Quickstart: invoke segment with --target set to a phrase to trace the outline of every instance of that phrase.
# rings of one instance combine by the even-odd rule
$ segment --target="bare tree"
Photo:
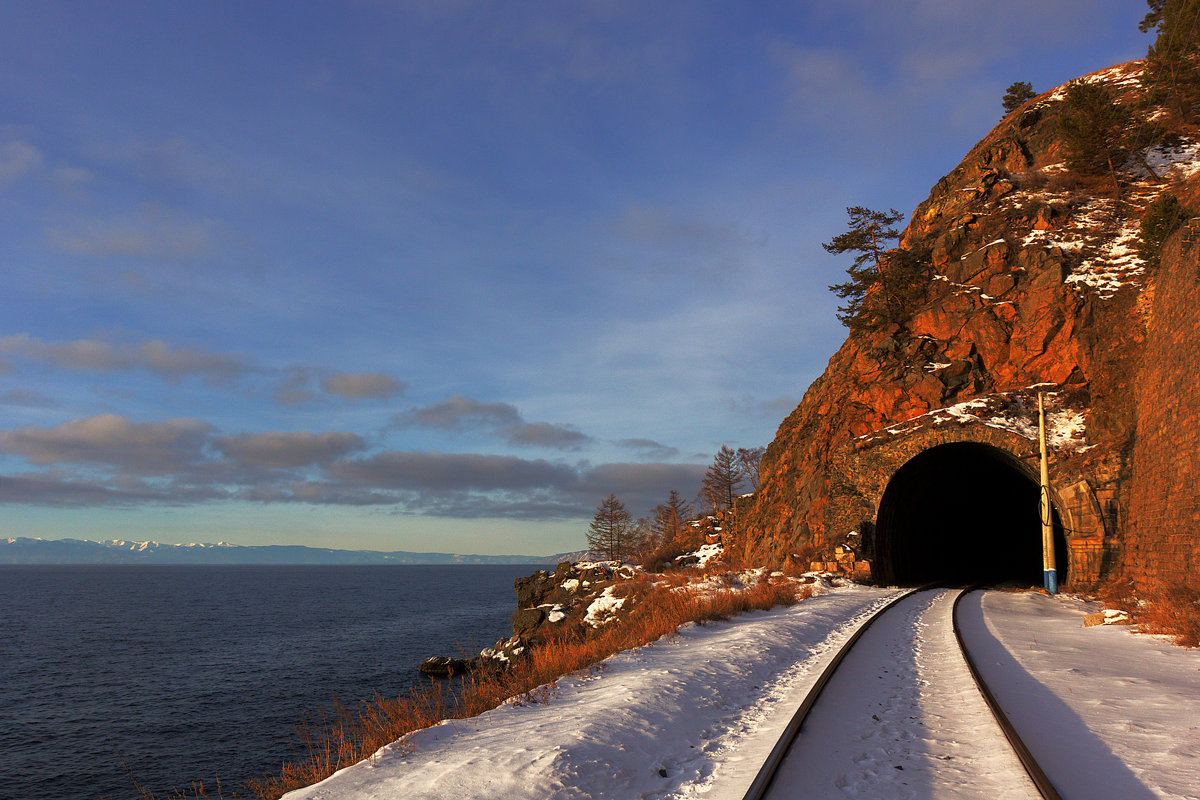
[[[677,490],[672,489],[666,502],[659,505],[655,508],[651,526],[657,540],[661,544],[682,539],[685,524],[692,516],[693,510],[690,504],[681,496]]]
[[[742,468],[738,461],[736,451],[723,444],[708,469],[703,480],[701,495],[713,510],[733,509],[735,499],[740,489],[742,480]]]
[[[587,542],[589,549],[599,552],[608,560],[622,561],[637,550],[643,544],[638,539],[638,531],[631,514],[614,494],[610,494],[598,507],[587,533]]]
[[[761,462],[766,448],[761,446],[752,448],[737,448],[737,461],[750,485],[753,492],[757,492],[760,487],[760,472]]]

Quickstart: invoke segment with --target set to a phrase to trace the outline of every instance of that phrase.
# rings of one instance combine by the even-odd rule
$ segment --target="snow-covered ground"
[[[897,590],[847,586],[825,591],[790,608],[746,614],[728,622],[686,627],[679,635],[608,659],[600,669],[560,680],[546,703],[504,706],[472,719],[446,722],[382,749],[373,759],[340,772],[320,784],[288,794],[287,799],[364,800],[371,798],[741,798],[802,697],[839,647],[872,611],[897,594]],[[1025,736],[1035,754],[1052,753],[1049,775],[1081,781],[1082,791],[1065,797],[1200,798],[1200,654],[1118,626],[1082,627],[1082,614],[1095,608],[1070,598],[993,592],[963,601],[969,645],[980,651],[981,666],[1020,730],[1039,725],[1044,734]],[[899,711],[880,715],[901,745],[876,738],[862,745],[867,756],[892,758],[940,723],[938,715],[961,714],[976,718],[967,697],[911,704],[891,703],[908,679],[923,686],[953,667],[941,624],[949,604],[938,599],[912,615],[916,632],[894,665],[904,668],[878,677],[879,690],[870,700]],[[899,771],[890,761],[881,769],[862,768],[839,788],[831,785],[812,796],[893,797]],[[921,741],[924,750],[977,756],[996,749],[994,730],[977,720],[947,741]],[[969,779],[956,777],[957,763],[946,758],[946,770],[917,797],[958,797]],[[995,797],[1020,795],[1023,776],[996,777]]]
[[[1176,647],[1165,637],[1134,634],[1129,627],[1116,625],[1082,628],[1081,615],[1096,608],[1068,596],[1050,597],[1036,593],[989,592],[966,597],[960,609],[966,642],[1000,703],[1047,774],[1066,798],[1120,798],[1124,800],[1200,798],[1200,651]]]

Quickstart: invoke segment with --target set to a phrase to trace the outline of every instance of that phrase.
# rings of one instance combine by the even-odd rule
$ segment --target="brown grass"
[[[1106,607],[1127,611],[1142,632],[1172,636],[1176,644],[1187,647],[1200,647],[1200,580],[1194,578],[1190,581],[1157,581],[1149,583],[1137,590],[1129,579],[1119,579],[1108,582],[1099,589],[1098,597]]]
[[[599,629],[586,632],[579,628],[550,632],[542,645],[535,647],[505,670],[486,670],[469,675],[453,690],[445,683],[432,681],[397,698],[377,696],[350,709],[335,698],[331,712],[319,712],[298,726],[302,755],[282,765],[278,775],[248,782],[245,790],[251,798],[275,799],[288,791],[315,783],[339,770],[364,760],[392,742],[399,748],[412,747],[403,740],[406,735],[445,720],[472,717],[508,702],[519,704],[549,703],[555,695],[559,677],[590,668],[612,655],[674,634],[684,623],[727,619],[745,611],[789,605],[808,597],[812,590],[785,579],[767,579],[744,590],[700,593],[681,590],[682,582],[671,581],[676,587],[654,583],[649,577],[623,582],[613,593],[637,598],[630,612]],[[209,797],[200,786],[185,794],[177,791],[169,797]],[[153,796],[141,790],[142,800],[156,800]]]
[[[1200,647],[1200,586],[1179,581],[1154,586],[1148,591],[1134,617],[1140,628],[1146,632],[1170,635],[1177,644],[1187,647]]]

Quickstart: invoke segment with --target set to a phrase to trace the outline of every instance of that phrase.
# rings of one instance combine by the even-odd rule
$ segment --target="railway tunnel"
[[[875,572],[878,583],[916,585],[927,582],[1041,585],[1043,578],[1039,492],[1036,475],[1008,452],[991,445],[973,442],[958,442],[939,445],[920,452],[897,470],[888,483],[879,504],[875,533]],[[1068,555],[1059,511],[1053,510],[1056,559],[1060,586],[1067,581]]]

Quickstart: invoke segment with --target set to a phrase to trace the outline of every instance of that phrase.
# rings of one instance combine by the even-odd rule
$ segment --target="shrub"
[[[1176,196],[1168,192],[1163,192],[1147,207],[1141,222],[1141,233],[1138,253],[1149,267],[1157,267],[1160,260],[1162,247],[1167,239],[1196,214],[1180,202]]]

